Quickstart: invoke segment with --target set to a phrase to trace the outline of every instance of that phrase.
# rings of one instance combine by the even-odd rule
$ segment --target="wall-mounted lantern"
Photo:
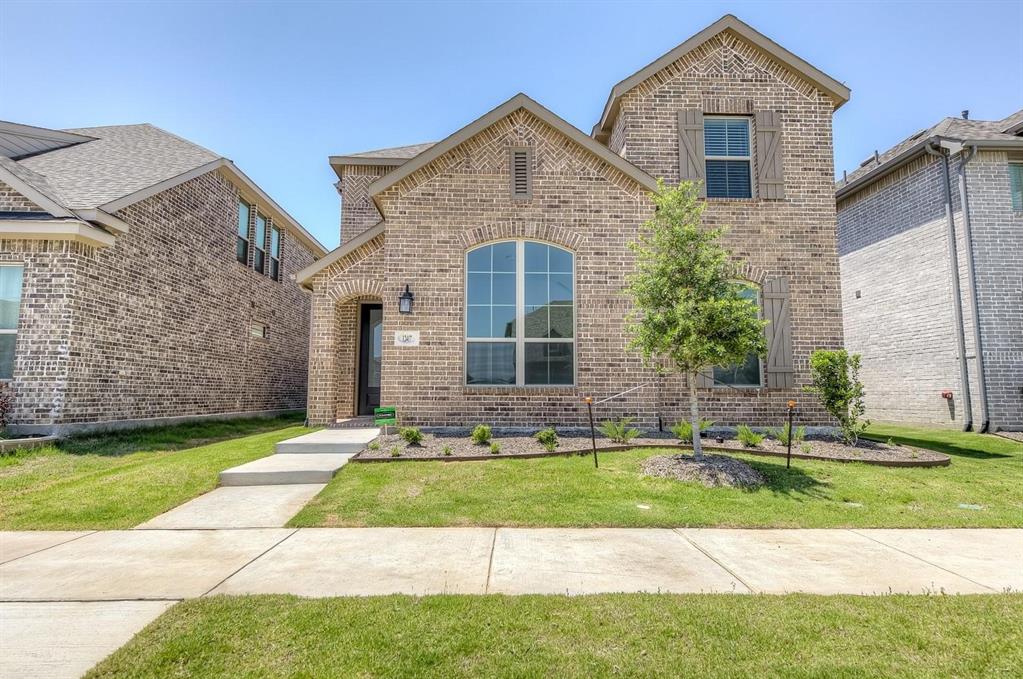
[[[404,314],[411,314],[414,298],[414,294],[410,291],[410,287],[407,283],[403,292],[399,297],[399,313]]]

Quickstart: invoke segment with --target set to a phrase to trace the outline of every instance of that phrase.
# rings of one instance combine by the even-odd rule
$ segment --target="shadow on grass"
[[[977,459],[988,459],[1011,458],[1011,454],[998,453],[979,449],[967,443],[962,443],[937,440],[933,438],[924,438],[902,435],[888,435],[868,433],[862,435],[862,438],[882,442],[892,441],[899,444],[937,451],[952,455]]]
[[[767,482],[765,486],[753,489],[747,489],[747,492],[754,493],[767,491],[779,495],[791,497],[796,496],[817,499],[824,499],[828,497],[827,490],[831,487],[830,483],[821,481],[797,466],[787,468],[782,464],[768,463],[759,461],[743,460],[766,478]]]
[[[187,449],[234,438],[266,432],[302,424],[304,420],[304,413],[294,413],[271,418],[251,418],[196,422],[165,426],[75,435],[59,441],[56,446],[60,451],[73,455],[94,455],[116,457],[143,451],[163,451]]]

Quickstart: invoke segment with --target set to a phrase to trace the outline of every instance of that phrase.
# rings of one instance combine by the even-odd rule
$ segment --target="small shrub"
[[[390,453],[391,457],[398,457],[402,454],[400,448],[396,445],[391,448]]]
[[[399,431],[399,435],[404,441],[410,445],[415,445],[417,446],[421,444],[424,436],[420,429],[416,427],[402,427]]]
[[[548,427],[537,432],[534,437],[542,446],[546,450],[549,452],[553,452],[558,447],[559,443],[558,436],[554,428]]]
[[[680,442],[685,443],[692,443],[693,439],[692,426],[689,421],[681,421],[672,427],[671,431]],[[701,432],[707,429],[715,423],[709,420],[700,420],[699,425]]]
[[[639,430],[630,426],[634,418],[622,418],[617,420],[609,420],[605,421],[600,425],[599,429],[603,435],[614,443],[625,444],[640,434]]]
[[[808,442],[803,442],[800,446],[800,450],[805,454],[810,454],[812,451],[812,445]]]
[[[442,449],[442,454],[445,456],[451,456],[452,454],[452,447],[449,445],[445,445]]]
[[[368,448],[371,450],[378,450],[382,447],[381,446],[380,442],[377,440],[373,440],[368,444]]]
[[[756,447],[762,442],[765,436],[756,432],[746,425],[739,425],[737,428],[737,437],[745,447]]]
[[[845,350],[815,350],[810,357],[812,386],[806,387],[807,391],[817,394],[825,410],[839,422],[843,439],[847,445],[856,446],[859,437],[871,422],[863,418],[865,411],[864,395],[865,391],[859,376],[861,358],[859,354],[850,354]]]
[[[473,428],[470,438],[475,445],[485,445],[490,442],[492,435],[492,430],[489,425],[481,424]]]
[[[787,422],[783,427],[772,429],[768,432],[784,446],[789,445],[790,431],[790,426]],[[805,426],[800,426],[795,428],[794,434],[792,437],[792,443],[799,444],[805,439],[806,430]]]
[[[495,441],[490,444],[490,450],[489,448],[491,454],[499,454],[501,450],[501,445]]]
[[[8,384],[0,383],[0,434],[4,433],[7,427],[10,423],[10,416],[14,406],[14,389]]]

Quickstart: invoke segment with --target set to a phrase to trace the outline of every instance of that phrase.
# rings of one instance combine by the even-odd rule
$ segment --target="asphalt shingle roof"
[[[346,154],[351,157],[368,158],[395,158],[410,159],[416,156],[434,146],[436,142],[431,142],[427,143],[423,143],[368,151],[356,153]]]
[[[42,176],[64,204],[73,209],[87,209],[96,208],[221,158],[211,151],[149,124],[138,124],[75,129],[66,131],[96,137],[96,141],[90,141],[32,156],[16,162],[22,167]]]

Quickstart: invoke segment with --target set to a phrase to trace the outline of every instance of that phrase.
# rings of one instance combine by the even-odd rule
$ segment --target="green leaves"
[[[812,385],[806,389],[817,395],[825,409],[839,422],[843,437],[847,444],[855,446],[860,435],[869,425],[871,421],[861,419],[865,413],[864,388],[858,377],[861,361],[859,354],[850,355],[845,349],[839,350],[815,350],[810,359]]]

